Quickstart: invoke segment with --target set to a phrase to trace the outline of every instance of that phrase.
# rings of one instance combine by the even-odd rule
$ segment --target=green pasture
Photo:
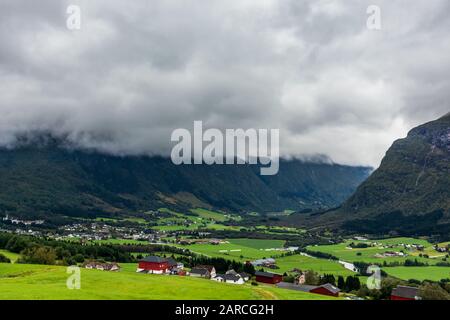
[[[307,248],[308,250],[332,254],[342,260],[349,262],[354,262],[359,261],[381,265],[384,261],[388,262],[403,262],[407,259],[413,260],[416,259],[422,262],[426,262],[432,265],[442,260],[438,259],[419,257],[419,253],[426,253],[415,250],[408,250],[399,244],[419,244],[429,248],[431,245],[428,241],[420,239],[408,238],[390,238],[392,239],[374,240],[366,241],[348,240],[342,243],[331,245],[309,246]],[[394,251],[398,252],[403,251],[408,255],[403,257],[383,257],[379,258],[374,256],[376,254],[382,254],[387,251]],[[381,244],[379,246],[364,248],[349,248],[351,242],[357,243],[374,242]],[[393,246],[391,247],[385,248],[385,246]]]
[[[66,273],[66,267],[56,266],[10,264],[0,263],[0,300],[24,299],[29,300],[67,300],[88,299],[111,300],[140,299],[145,300],[196,299],[215,300],[230,299],[247,300],[294,299],[305,300],[330,299],[329,297],[295,291],[287,290],[265,285],[251,286],[250,284],[240,285],[226,284],[204,279],[176,276],[140,274],[133,272],[130,264],[130,270],[115,272],[81,269],[80,289],[68,289],[66,283],[70,274]]]
[[[423,267],[408,267],[403,266],[399,267],[387,267],[382,269],[389,275],[401,279],[405,280],[414,279],[421,281],[426,280],[438,281],[442,279],[450,279],[450,267],[427,266]]]
[[[210,244],[195,244],[184,246],[178,245],[178,247],[184,248],[203,255],[211,257],[220,257],[242,261],[259,259],[265,257],[269,257],[273,255],[277,255],[282,252],[269,249],[280,248],[284,246],[284,240],[251,239],[227,239],[228,243],[216,245]]]
[[[290,256],[287,256],[276,259],[276,265],[281,268],[274,271],[281,273],[292,271],[295,268],[304,271],[308,270],[312,270],[320,274],[332,274],[336,276],[342,276],[346,277],[350,275],[355,275],[355,273],[349,270],[345,269],[342,265],[337,262],[329,260],[321,259],[299,255],[294,255]]]

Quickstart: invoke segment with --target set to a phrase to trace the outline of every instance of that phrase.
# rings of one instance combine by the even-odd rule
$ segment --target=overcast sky
[[[18,133],[46,130],[56,135],[67,135],[75,144],[121,154],[168,154],[171,148],[170,135],[175,128],[192,128],[193,120],[203,120],[206,127],[225,128],[280,128],[281,154],[290,156],[325,154],[340,163],[378,166],[383,155],[394,140],[405,136],[408,130],[417,125],[434,119],[450,111],[450,18],[450,2],[446,0],[379,0],[375,1],[349,0],[255,0],[131,1],[95,0],[79,1],[43,0],[37,1],[1,0],[0,8],[0,145],[11,145]],[[73,31],[66,28],[67,7],[70,3],[81,7],[81,29]],[[368,30],[366,7],[376,3],[381,9],[381,30]]]

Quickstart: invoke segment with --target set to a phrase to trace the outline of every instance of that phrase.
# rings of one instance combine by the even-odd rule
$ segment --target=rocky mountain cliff
[[[371,233],[426,234],[441,233],[450,231],[450,113],[440,119],[421,125],[411,130],[406,138],[395,141],[386,154],[379,168],[363,183],[358,187],[356,191],[338,210],[312,216],[310,221],[317,226],[322,225],[338,225],[342,228],[353,231]]]

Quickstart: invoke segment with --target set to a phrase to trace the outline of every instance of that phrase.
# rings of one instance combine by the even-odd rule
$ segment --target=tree
[[[56,260],[56,253],[54,249],[50,247],[44,246],[33,246],[33,247],[26,249],[21,252],[22,257],[18,261],[18,263],[41,264],[51,265],[55,264]]]
[[[344,291],[348,292],[355,291],[359,290],[361,286],[359,278],[355,276],[348,276],[345,282],[344,289]]]
[[[435,283],[425,283],[425,284],[419,287],[419,296],[424,300],[450,300],[450,294],[439,285]]]
[[[345,281],[343,276],[339,276],[337,282],[337,287],[342,290],[344,289],[345,285]]]
[[[379,299],[389,299],[391,295],[393,289],[399,285],[401,285],[405,283],[401,281],[396,279],[387,277],[387,278],[382,279],[381,283],[381,287],[379,291]]]
[[[334,275],[330,274],[324,274],[320,279],[320,284],[324,284],[328,283],[333,285],[334,286],[336,285],[336,281]]]
[[[77,263],[80,263],[84,262],[85,259],[83,255],[81,254],[77,254],[73,257],[74,259]]]
[[[6,250],[16,253],[19,253],[26,248],[27,248],[28,244],[25,238],[17,235],[16,235],[11,238],[10,238],[5,247]]]
[[[255,270],[254,266],[250,263],[245,263],[243,267],[243,272],[247,273],[251,275],[254,275],[255,274]]]
[[[0,253],[0,263],[9,263],[12,261],[4,255]]]
[[[310,285],[318,285],[320,281],[320,279],[319,275],[315,272],[311,270],[307,271],[306,270],[305,277],[305,284]]]

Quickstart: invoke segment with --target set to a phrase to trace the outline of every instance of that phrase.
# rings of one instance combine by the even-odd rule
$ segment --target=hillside
[[[339,210],[313,216],[314,225],[338,225],[350,231],[370,233],[394,233],[408,235],[418,234],[420,235],[449,233],[450,229],[450,113],[441,118],[414,128],[408,134],[406,138],[395,141],[384,157],[379,168],[363,183],[358,187],[356,191],[342,206]]]
[[[124,269],[118,272],[112,272],[82,269],[81,276],[80,290],[68,290],[66,286],[67,277],[66,267],[60,266],[53,266],[0,263],[0,300],[77,300],[81,299],[112,300],[174,300],[178,299],[215,300],[221,300],[225,299],[234,300],[325,300],[334,298],[308,293],[282,289],[266,285],[252,286],[250,284],[240,285],[219,283],[215,281],[190,277],[139,274],[135,273],[135,264],[123,264]]]
[[[238,212],[247,211],[281,211],[287,209],[298,209],[316,207],[332,207],[344,201],[368,175],[371,169],[364,167],[351,167],[334,164],[316,163],[308,163],[297,160],[281,161],[279,175],[260,177],[258,167],[246,165],[188,165],[174,166],[169,159],[161,157],[131,156],[115,156],[66,148],[62,143],[54,140],[48,140],[43,143],[26,143],[13,149],[0,149],[0,213],[22,216],[39,216],[51,214],[73,216],[94,216],[153,209],[169,206],[216,208]]]

